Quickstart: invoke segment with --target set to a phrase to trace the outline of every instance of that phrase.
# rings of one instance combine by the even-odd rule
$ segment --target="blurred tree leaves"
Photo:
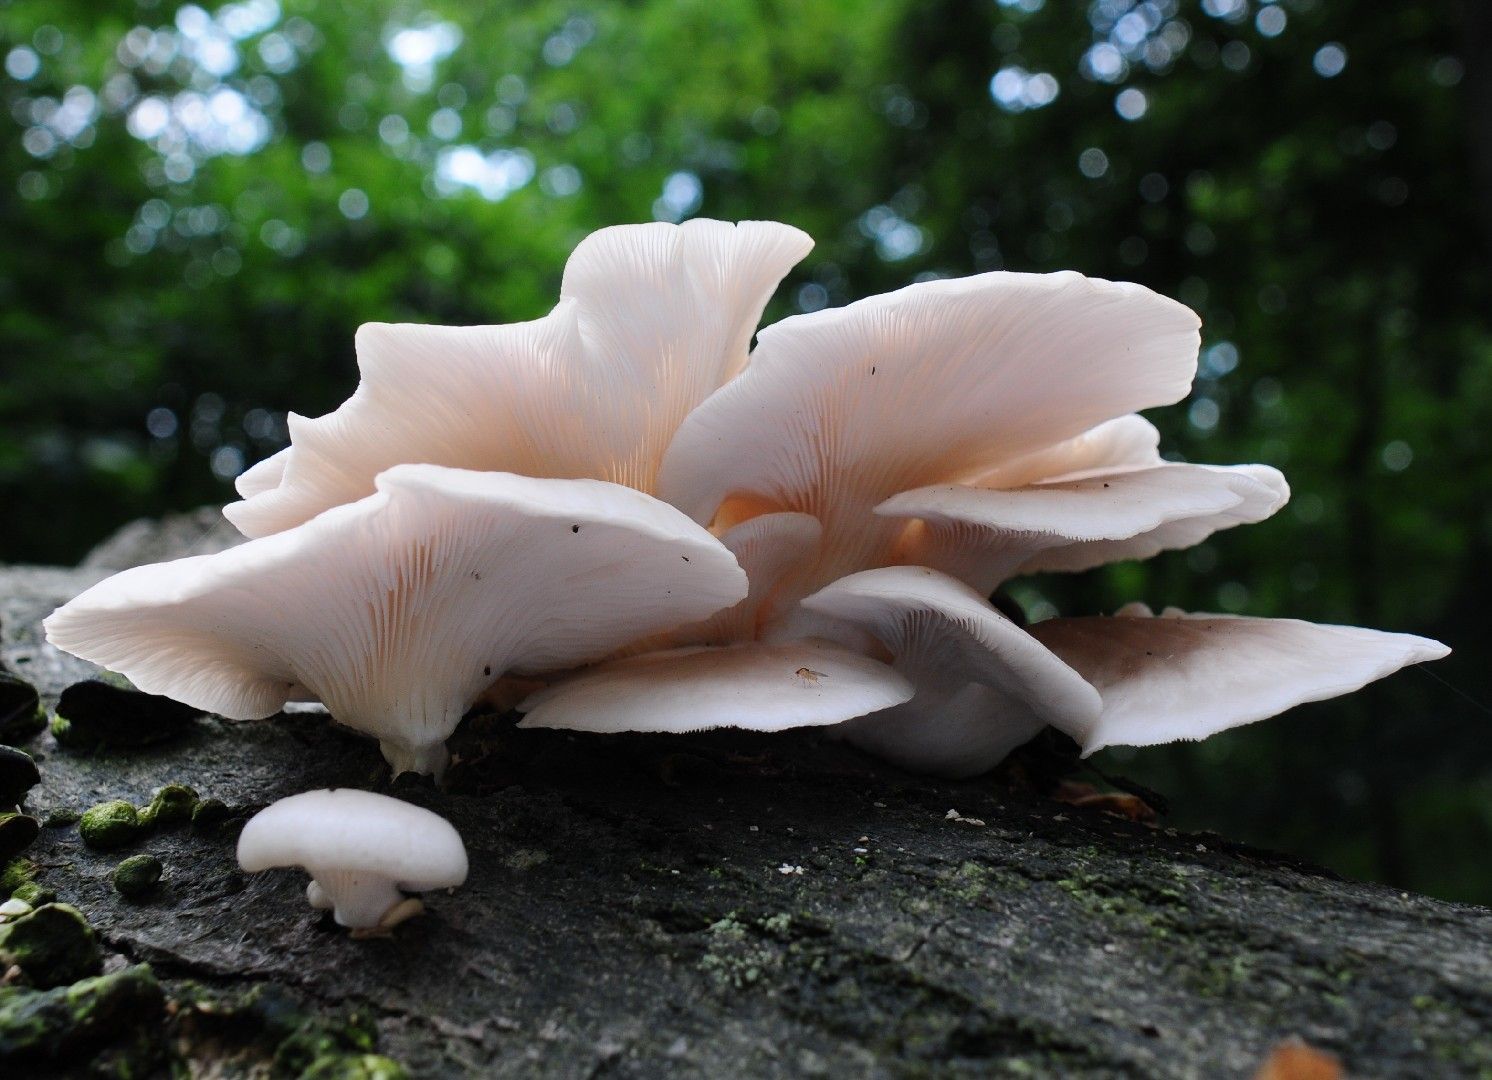
[[[251,0],[210,8],[159,2],[0,2],[0,230],[0,559],[69,562],[127,518],[229,498],[231,475],[284,443],[286,410],[329,410],[355,385],[352,333],[361,321],[502,321],[534,317],[553,302],[566,253],[586,231],[614,222],[691,216],[782,218],[810,231],[820,245],[778,294],[768,318],[834,304],[930,275],[1063,269],[1140,281],[1191,304],[1205,316],[1203,367],[1192,399],[1157,415],[1170,455],[1205,461],[1266,461],[1286,469],[1296,497],[1274,522],[1221,535],[1199,549],[1072,579],[1040,579],[1016,590],[1031,612],[1107,610],[1129,600],[1377,625],[1443,636],[1459,657],[1351,700],[1208,741],[1109,761],[1175,793],[1184,821],[1297,848],[1339,867],[1453,895],[1492,898],[1492,870],[1469,868],[1462,854],[1492,842],[1491,775],[1483,570],[1492,554],[1492,331],[1485,210],[1492,178],[1478,176],[1466,87],[1488,77],[1461,6],[1240,0],[982,0],[680,0],[388,5],[355,0]]]

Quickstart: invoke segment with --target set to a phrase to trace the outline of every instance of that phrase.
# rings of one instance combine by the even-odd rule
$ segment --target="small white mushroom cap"
[[[593,480],[548,480],[410,464],[380,474],[375,495],[330,510],[301,526],[217,554],[131,569],[93,587],[46,619],[47,639],[58,647],[125,674],[139,687],[235,719],[263,718],[306,694],[322,701],[336,720],[377,737],[394,769],[439,773],[446,761],[444,741],[476,698],[502,675],[555,671],[598,660],[631,641],[711,614],[745,597],[748,583],[729,550],[674,508],[636,490]]]
[[[1031,626],[1031,634],[1096,687],[1102,698],[1102,712],[1090,722],[1071,726],[1052,721],[1079,741],[1086,755],[1110,745],[1148,746],[1186,739],[1198,739],[1275,715],[1297,705],[1350,693],[1406,666],[1442,658],[1451,651],[1442,643],[1419,636],[1303,621],[1181,612],[1173,607],[1154,617],[1144,604],[1130,604],[1112,617],[1051,618]]]
[[[236,854],[243,870],[253,873],[277,867],[300,866],[313,877],[306,896],[313,907],[332,910],[336,921],[347,928],[366,929],[378,926],[387,914],[404,901],[403,893],[455,887],[465,882],[468,870],[466,849],[456,829],[439,815],[394,798],[355,789],[332,789],[307,792],[279,800],[253,817],[240,833]]]

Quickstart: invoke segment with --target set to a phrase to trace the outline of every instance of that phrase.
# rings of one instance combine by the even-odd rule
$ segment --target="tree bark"
[[[426,896],[427,912],[383,939],[354,940],[307,905],[299,871],[241,875],[234,860],[234,823],[271,800],[316,787],[390,788],[376,746],[311,713],[237,725],[206,717],[173,742],[130,752],[73,753],[44,733],[29,743],[44,775],[26,809],[49,823],[30,851],[38,881],[81,909],[101,937],[111,968],[147,961],[174,1005],[148,1008],[128,1038],[150,1070],[165,1076],[173,1061],[236,1076],[287,1052],[250,1025],[211,1027],[257,986],[328,1024],[351,1008],[371,1016],[379,1050],[418,1076],[844,1076],[979,1075],[1249,1077],[1278,1041],[1295,1035],[1339,1057],[1352,1076],[1485,1076],[1492,1067],[1492,912],[1336,878],[1281,856],[1069,806],[1037,795],[1012,771],[963,783],[905,776],[812,733],[605,737],[517,731],[500,717],[473,718],[458,735],[446,790],[402,780],[393,792],[448,817],[468,844],[472,874],[463,889]],[[36,619],[99,573],[0,568],[3,660],[52,698],[88,670],[38,643]],[[234,809],[227,827],[157,829],[121,852],[92,851],[64,815],[116,797],[143,805],[165,783],[184,783]],[[110,883],[117,862],[142,851],[161,858],[165,879],[143,902],[125,900]]]

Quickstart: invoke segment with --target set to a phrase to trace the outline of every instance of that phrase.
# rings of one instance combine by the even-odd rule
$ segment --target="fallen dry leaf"
[[[1312,1047],[1299,1038],[1290,1038],[1277,1045],[1255,1074],[1254,1080],[1342,1080],[1346,1075],[1337,1059],[1332,1055]]]
[[[1157,817],[1156,810],[1138,796],[1122,792],[1101,792],[1091,784],[1073,781],[1063,781],[1053,794],[1053,799],[1080,808],[1094,809],[1133,821],[1147,823],[1154,822]]]

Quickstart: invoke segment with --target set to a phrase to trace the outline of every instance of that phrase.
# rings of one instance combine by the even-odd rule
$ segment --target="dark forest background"
[[[847,301],[931,274],[1066,268],[1144,283],[1194,306],[1205,318],[1202,371],[1190,401],[1155,415],[1172,457],[1281,466],[1296,494],[1278,518],[1142,564],[1022,583],[1016,595],[1032,614],[1110,610],[1128,601],[1369,625],[1439,636],[1457,655],[1352,697],[1192,745],[1103,755],[1101,763],[1170,794],[1176,822],[1296,851],[1339,870],[1454,898],[1492,902],[1492,685],[1486,575],[1492,556],[1492,5],[1310,0],[973,0],[701,0],[373,3],[356,0],[248,0],[206,8],[163,0],[9,0],[0,18],[0,561],[70,562],[127,519],[228,499],[233,475],[284,443],[286,409],[314,415],[335,406],[354,386],[353,330],[361,321],[494,322],[536,317],[554,301],[565,255],[585,232],[615,222],[695,216],[781,218],[809,231],[819,246],[779,292],[768,318]]]

